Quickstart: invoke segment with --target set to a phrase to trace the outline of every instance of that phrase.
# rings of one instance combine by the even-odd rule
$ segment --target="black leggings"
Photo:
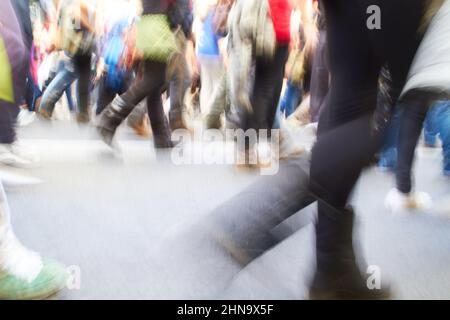
[[[377,101],[378,79],[382,65],[387,65],[391,71],[393,96],[397,98],[403,87],[411,64],[420,41],[417,31],[421,20],[425,0],[324,0],[328,34],[329,65],[331,74],[330,87],[325,107],[320,119],[321,131],[313,151],[311,169],[311,191],[319,198],[337,208],[345,207],[351,192],[363,168],[369,164],[374,154],[382,144],[382,134],[373,130],[371,124]],[[369,30],[367,26],[367,8],[371,5],[379,5],[382,16],[382,30]],[[401,15],[401,24],[398,20]]]

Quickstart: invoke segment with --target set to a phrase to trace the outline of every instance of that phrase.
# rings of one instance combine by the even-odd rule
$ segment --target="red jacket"
[[[289,4],[288,0],[268,0],[270,9],[271,16],[273,21],[277,42],[283,44],[289,44],[291,36],[290,35],[290,25],[291,13],[292,9]]]

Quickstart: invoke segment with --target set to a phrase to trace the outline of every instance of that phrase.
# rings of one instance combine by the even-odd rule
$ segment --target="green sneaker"
[[[29,282],[9,274],[0,272],[0,299],[7,300],[38,300],[47,298],[61,291],[65,286],[68,275],[64,266],[53,261],[45,260],[41,271],[37,277],[33,281]]]

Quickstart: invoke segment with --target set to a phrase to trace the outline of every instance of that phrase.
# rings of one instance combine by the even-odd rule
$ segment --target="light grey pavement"
[[[230,259],[197,238],[191,226],[219,205],[253,182],[257,175],[238,171],[229,166],[174,166],[168,154],[156,157],[149,141],[137,139],[125,128],[119,135],[123,150],[123,160],[114,159],[91,130],[63,121],[47,124],[39,121],[19,131],[23,143],[35,149],[42,159],[41,167],[33,169],[13,171],[43,179],[43,183],[32,187],[7,189],[15,231],[23,242],[44,255],[81,268],[81,290],[65,290],[60,299],[216,299],[304,299],[314,260],[312,219],[314,206],[291,218],[288,224],[294,228],[304,225],[299,231],[244,270],[240,270]],[[416,184],[420,190],[428,191],[436,202],[432,211],[407,214],[391,214],[383,208],[384,197],[393,185],[393,177],[370,169],[366,171],[354,195],[356,209],[361,222],[363,248],[369,263],[380,266],[383,276],[392,279],[396,299],[450,299],[450,182],[441,176],[440,151],[420,148],[416,171]]]

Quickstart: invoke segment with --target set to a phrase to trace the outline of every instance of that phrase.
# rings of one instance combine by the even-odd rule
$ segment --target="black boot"
[[[369,277],[362,274],[357,264],[353,244],[353,236],[354,214],[351,208],[336,209],[328,205],[321,201],[318,202],[318,221],[316,227],[316,242],[317,270],[310,289],[310,299],[316,300],[331,299],[387,299],[389,296],[389,290],[385,289],[370,289],[367,281]]]
[[[104,110],[99,116],[99,119],[96,128],[102,139],[105,143],[111,146],[117,129],[120,125],[128,116],[131,112],[133,110],[134,106],[127,105],[123,99],[118,95]]]

